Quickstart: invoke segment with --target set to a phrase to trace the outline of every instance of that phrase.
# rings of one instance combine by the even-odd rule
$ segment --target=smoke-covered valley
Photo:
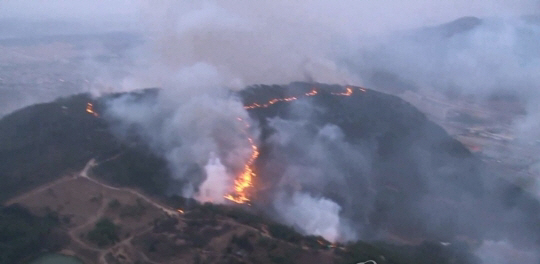
[[[70,93],[91,92],[102,104],[100,115],[118,139],[129,143],[134,137],[165,161],[170,180],[164,194],[185,196],[204,202],[234,204],[230,197],[246,204],[306,234],[320,235],[331,241],[380,240],[415,244],[425,239],[448,243],[468,243],[485,263],[507,263],[510,255],[522,257],[522,264],[539,260],[540,222],[539,181],[533,169],[537,167],[538,120],[540,52],[540,4],[536,1],[455,1],[451,3],[424,1],[342,1],[330,4],[324,1],[276,1],[261,3],[233,1],[130,1],[125,11],[120,0],[112,4],[124,17],[115,21],[115,11],[107,11],[107,19],[86,30],[92,34],[92,45],[81,45],[78,39],[63,40],[56,31],[36,41],[34,32],[7,31],[0,44],[5,53],[0,62],[5,74],[0,73],[1,115],[6,114],[20,107]],[[453,109],[472,109],[486,119],[469,126],[489,125],[509,134],[519,147],[499,151],[522,158],[521,148],[529,151],[525,170],[534,172],[516,182],[510,170],[499,170],[448,135],[447,117]],[[11,73],[29,65],[44,73],[21,87]],[[108,96],[112,92],[134,91],[145,87],[160,87],[159,93],[141,96],[137,93]],[[86,10],[81,23],[100,21],[100,9]],[[45,18],[59,16],[72,22],[77,7],[70,6],[75,11],[46,14]],[[485,110],[494,96],[509,104]],[[33,10],[3,17],[26,19]],[[425,97],[438,103],[433,107],[425,107]],[[58,52],[49,58],[39,57],[52,49]],[[20,10],[28,1],[9,4]],[[425,112],[426,116],[398,97],[404,99]],[[114,21],[115,27],[107,28],[107,21]],[[42,79],[52,77],[59,85]],[[72,36],[73,28],[62,29]],[[344,86],[328,86],[320,83],[340,84]],[[436,112],[444,108],[443,119]],[[271,100],[293,98],[288,102]],[[355,89],[348,95],[347,85]],[[359,86],[374,89],[364,91]]]

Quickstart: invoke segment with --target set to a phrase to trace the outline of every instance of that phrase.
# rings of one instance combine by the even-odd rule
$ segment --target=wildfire
[[[299,99],[296,97],[288,97],[286,98],[273,99],[268,102],[269,103],[264,104],[260,105],[262,104],[255,103],[251,105],[245,106],[244,109],[250,109],[261,108],[265,108],[269,107],[269,106],[279,102],[286,102],[293,101]]]
[[[244,167],[244,171],[242,173],[235,181],[233,194],[229,194],[224,197],[225,198],[236,203],[242,204],[247,203],[250,201],[247,194],[247,189],[253,186],[253,179],[256,175],[252,168],[253,164],[259,155],[259,151],[257,146],[252,138],[248,136],[247,138],[252,149],[252,153],[248,161]],[[247,129],[250,126],[239,117],[239,121],[245,122]]]
[[[275,98],[270,100],[266,103],[262,104],[256,103],[254,103],[250,105],[244,106],[244,109],[248,109],[266,108],[270,106],[279,102],[287,102],[294,101],[299,99],[299,97],[292,96],[292,97],[279,98]],[[350,96],[352,95],[354,91],[352,87],[346,87],[346,90],[343,92],[335,92],[331,93],[332,95],[343,96]],[[304,94],[304,96],[314,96],[318,94],[318,92],[316,89],[312,89],[311,91]],[[362,92],[367,92],[367,89],[361,87],[357,88]]]
[[[272,99],[266,103],[264,104],[253,103],[253,104],[243,107],[245,109],[266,108],[276,103],[281,102],[288,102],[297,100],[299,98],[294,96],[292,97],[280,98],[276,98]],[[314,96],[318,94],[317,90],[314,89],[304,94],[306,96]]]
[[[95,112],[93,108],[93,104],[89,102],[88,101],[86,108],[86,112],[95,116],[96,117],[100,116]]]
[[[184,214],[184,211],[181,209],[177,209],[176,211],[181,214]]]
[[[333,95],[346,96],[351,96],[353,93],[353,89],[350,87],[346,87],[346,91],[345,92],[337,93],[332,93]]]
[[[314,89],[309,92],[304,95],[308,96],[313,96],[317,95],[318,91],[317,93],[317,90]]]
[[[247,139],[252,149],[252,153],[244,168],[243,172],[238,176],[234,183],[234,192],[223,197],[235,203],[244,204],[249,203],[250,199],[247,193],[248,188],[253,187],[253,179],[257,176],[252,166],[259,155],[259,151],[252,137],[251,138],[246,131]],[[293,97],[277,98],[272,99],[263,104],[255,103],[243,107],[246,109],[266,108],[279,102],[288,102],[297,100],[300,97],[291,96]],[[332,95],[343,96],[351,96],[353,93],[353,87],[346,87],[345,92],[335,93],[331,93]],[[304,94],[305,97],[317,96],[318,92],[315,88]],[[250,125],[241,118],[237,118],[237,120],[243,123],[247,131]],[[366,92],[366,88],[357,88],[362,92]]]

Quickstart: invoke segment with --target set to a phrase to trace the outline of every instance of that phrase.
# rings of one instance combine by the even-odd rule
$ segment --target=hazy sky
[[[105,17],[117,17],[119,16],[132,18],[136,15],[139,1],[135,0],[0,0],[0,18],[30,18],[34,19],[39,18],[80,19],[86,20],[89,19],[95,19]]]
[[[424,0],[348,0],[332,1],[310,0],[277,0],[265,2],[265,6],[271,3],[276,8],[299,10],[305,11],[305,19],[314,19],[333,20],[332,23],[345,24],[350,24],[361,27],[365,30],[378,30],[397,29],[444,22],[466,15],[486,16],[497,15],[510,15],[539,12],[540,5],[538,0],[462,0],[442,1]],[[86,21],[119,19],[121,21],[137,21],[141,12],[157,4],[191,2],[191,0],[178,1],[158,0],[153,1],[137,0],[0,0],[0,18],[52,18],[85,20]],[[222,2],[239,6],[244,5],[256,8],[257,1],[247,0],[230,0]]]

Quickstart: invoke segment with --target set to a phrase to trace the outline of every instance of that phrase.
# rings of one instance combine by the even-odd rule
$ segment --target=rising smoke
[[[207,64],[199,63],[191,67],[187,67],[178,72],[174,78],[169,84],[165,84],[164,89],[155,100],[142,102],[128,96],[119,98],[109,102],[108,116],[119,121],[117,131],[124,135],[134,128],[150,145],[156,152],[164,156],[169,162],[169,166],[174,178],[185,183],[183,190],[174,190],[188,197],[196,197],[202,201],[223,202],[223,198],[232,187],[235,174],[239,172],[251,153],[251,147],[244,137],[245,124],[237,122],[238,118],[249,119],[240,101],[230,96],[225,89],[216,89],[219,85],[219,75],[215,68]],[[177,89],[175,85],[182,85],[182,89]]]
[[[249,157],[251,149],[246,141],[242,124],[235,121],[239,116],[253,127],[257,126],[242,107],[241,103],[227,92],[255,83],[286,83],[299,80],[339,83],[371,84],[370,79],[374,71],[382,70],[394,73],[425,90],[453,88],[476,94],[485,94],[503,88],[533,87],[538,81],[534,73],[539,62],[534,47],[538,26],[517,18],[525,10],[530,11],[535,2],[475,1],[459,1],[448,4],[425,1],[406,2],[346,1],[330,5],[323,1],[274,1],[270,3],[249,3],[237,1],[164,1],[143,4],[141,30],[148,40],[139,54],[142,68],[135,68],[130,83],[164,87],[157,104],[143,104],[122,98],[112,102],[109,114],[129,126],[137,126],[153,148],[165,156],[176,179],[188,182],[185,189],[175,191],[204,201],[223,202],[223,195],[231,191],[234,179]],[[285,169],[273,198],[274,209],[285,223],[295,226],[305,233],[322,235],[331,240],[365,238],[366,232],[360,231],[370,223],[367,214],[353,212],[351,208],[358,208],[357,194],[348,193],[341,196],[324,197],[322,187],[334,184],[341,187],[347,181],[341,164],[355,164],[350,170],[362,173],[362,209],[368,212],[373,208],[374,195],[370,189],[370,148],[346,143],[338,126],[327,125],[308,136],[300,134],[309,131],[302,122],[276,119],[269,122],[277,132],[271,139],[276,146],[286,146],[305,158],[305,164],[293,164]],[[470,31],[452,36],[437,36],[429,29],[387,34],[391,31],[416,28],[426,24],[432,25],[458,18],[463,15],[493,16],[506,17],[488,19]],[[419,216],[434,218],[433,229],[440,228],[449,211],[440,209],[441,203],[435,203],[427,198],[417,204]],[[463,211],[472,212],[481,202],[465,196],[463,205],[472,204]],[[328,157],[329,153],[338,153],[351,161],[340,163]],[[441,182],[430,182],[433,191],[440,191]],[[297,115],[309,115],[310,111],[300,109]],[[526,54],[515,53],[524,44]],[[423,164],[421,150],[415,162]],[[352,218],[358,221],[352,227],[348,225]],[[459,216],[456,221],[469,221]],[[445,188],[446,192],[452,192],[453,188]],[[256,136],[257,130],[248,132]],[[528,94],[535,91],[523,89]]]
[[[268,8],[254,7],[252,3],[201,1],[185,1],[181,3],[166,1],[143,10],[144,32],[150,40],[142,56],[150,65],[137,72],[136,79],[145,84],[151,83],[164,88],[158,106],[131,102],[122,98],[110,103],[109,115],[129,127],[137,126],[153,147],[168,160],[175,179],[189,182],[183,190],[172,190],[186,196],[217,203],[224,202],[223,196],[232,191],[233,183],[252,151],[246,139],[244,124],[236,121],[239,117],[252,127],[256,127],[238,100],[228,95],[226,91],[244,88],[247,84],[262,83],[282,83],[297,80],[303,80],[345,83],[355,79],[343,69],[339,69],[331,59],[330,47],[333,34],[322,25],[315,27],[284,11],[283,7],[290,5],[285,2],[277,4],[264,4]],[[311,210],[316,210],[329,216],[315,222],[302,231],[324,235],[331,240],[337,239],[339,230],[339,205],[323,197],[315,198],[308,195],[294,195],[295,206],[310,205]],[[278,206],[279,211],[285,213],[284,221],[288,222],[294,210]],[[257,136],[257,130],[249,129],[249,136]],[[325,226],[328,219],[333,219],[332,227]],[[154,120],[165,120],[156,125]],[[139,117],[139,112],[147,112]]]
[[[231,191],[236,177],[250,157],[252,150],[244,135],[258,136],[258,123],[250,118],[239,99],[229,93],[252,84],[278,84],[301,80],[334,83],[376,86],[373,76],[380,72],[389,72],[409,82],[411,86],[426,91],[456,89],[466,94],[483,95],[506,89],[516,90],[527,102],[528,115],[515,125],[529,140],[538,137],[532,130],[538,127],[538,96],[536,86],[539,82],[540,52],[536,44],[540,38],[540,27],[537,18],[525,19],[518,17],[526,13],[538,13],[538,1],[430,1],[426,0],[406,1],[291,1],[282,0],[262,2],[232,1],[140,1],[138,31],[145,39],[145,45],[133,51],[134,66],[121,86],[125,89],[156,86],[164,88],[155,101],[141,101],[126,95],[111,101],[106,116],[117,121],[116,131],[122,136],[134,130],[147,141],[154,151],[167,159],[174,179],[183,182],[183,189],[170,191],[203,201],[224,202],[223,196]],[[365,227],[370,225],[367,212],[373,210],[375,195],[372,189],[372,143],[352,144],[346,141],[340,128],[332,124],[310,127],[308,121],[319,109],[303,102],[294,105],[296,120],[273,119],[268,122],[276,132],[268,141],[291,155],[276,158],[273,162],[286,164],[286,158],[304,159],[285,168],[272,195],[272,205],[282,221],[306,233],[320,235],[332,240],[369,239]],[[422,217],[434,219],[426,229],[439,229],[445,218],[456,217],[455,221],[471,221],[465,216],[455,217],[428,195],[415,205],[415,211]],[[466,15],[484,18],[470,29],[452,35],[436,33],[445,30],[432,27]],[[488,262],[497,257],[489,253],[508,244],[496,237],[479,250]],[[361,174],[355,190],[338,195],[325,187],[340,189],[348,184],[349,171]],[[476,208],[486,206],[484,202],[465,195],[461,199],[464,212],[474,214]],[[456,190],[438,182],[423,178],[431,195],[440,191],[452,193]],[[426,153],[417,148],[411,162],[427,164]],[[236,118],[247,121],[248,128]],[[367,213],[353,211],[360,207]]]

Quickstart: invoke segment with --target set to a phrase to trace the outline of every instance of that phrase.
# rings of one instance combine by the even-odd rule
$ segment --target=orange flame
[[[346,91],[345,92],[337,93],[332,93],[333,95],[346,96],[351,96],[353,93],[353,89],[350,87],[346,87]]]
[[[314,89],[309,92],[304,95],[308,96],[313,96],[317,95],[318,91],[317,93],[317,90]]]
[[[176,211],[181,214],[184,214],[184,211],[181,209],[177,209]]]
[[[251,109],[262,108],[266,108],[276,103],[281,102],[288,102],[298,100],[296,99],[300,99],[297,97],[291,96],[293,97],[280,98],[276,98],[272,99],[266,103],[264,104],[262,104],[254,103],[250,105],[244,106],[244,109]],[[314,96],[318,94],[317,90],[314,89],[304,94],[306,96]]]
[[[253,169],[253,164],[259,155],[259,151],[253,139],[248,135],[246,135],[252,150],[252,153],[249,159],[245,165],[243,171],[234,182],[234,192],[223,197],[236,203],[242,204],[249,203],[250,200],[247,193],[248,188],[253,187],[253,179],[257,176]],[[255,103],[243,107],[246,109],[266,108],[279,102],[288,102],[296,100],[300,98],[292,96],[293,97],[278,98],[274,98],[263,104]],[[331,93],[332,95],[343,96],[351,96],[353,93],[353,87],[346,87],[345,92],[335,93]],[[315,88],[303,95],[305,96],[316,96],[318,92]],[[244,123],[244,125],[248,130],[249,124],[242,119],[238,117],[237,120]],[[358,88],[361,92],[366,92],[366,88]]]
[[[249,159],[245,165],[244,170],[240,176],[235,180],[234,189],[234,193],[223,197],[227,199],[236,203],[242,204],[247,203],[250,201],[247,194],[247,189],[253,186],[253,179],[256,175],[252,168],[253,164],[259,155],[259,151],[257,146],[252,138],[248,136],[247,138],[252,149],[252,153]],[[245,124],[246,128],[249,128],[249,125],[240,118],[236,118]]]
[[[88,101],[86,108],[86,112],[95,116],[96,117],[100,116],[95,112],[93,108],[93,104],[89,102]]]
[[[257,103],[253,103],[249,105],[244,106],[244,109],[248,109],[266,108],[276,103],[281,102],[288,102],[297,100],[300,98],[296,97],[292,96],[292,97],[279,98],[275,98],[270,100],[266,103],[262,104]],[[346,90],[343,92],[335,92],[331,93],[332,95],[345,96],[350,96],[352,95],[354,91],[352,87],[346,87]],[[304,96],[314,96],[318,94],[318,92],[316,89],[312,89],[311,91],[304,94]],[[367,89],[361,87],[357,88],[362,92],[367,92]]]

